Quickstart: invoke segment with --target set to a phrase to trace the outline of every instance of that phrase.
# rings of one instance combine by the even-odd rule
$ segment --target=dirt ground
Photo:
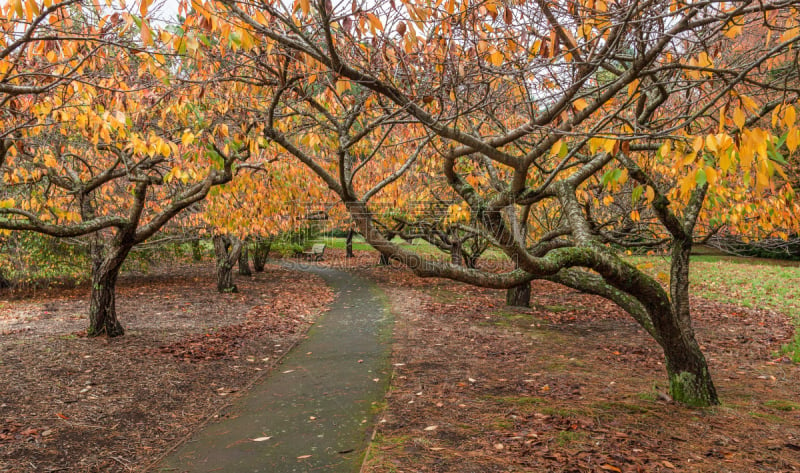
[[[415,279],[403,271],[374,268],[361,270],[379,280],[390,295],[396,317],[393,382],[364,470],[370,472],[671,472],[783,472],[800,471],[800,368],[775,354],[780,345],[791,339],[792,327],[783,315],[764,310],[753,310],[693,299],[696,334],[707,356],[722,403],[718,408],[692,409],[670,402],[661,349],[630,318],[610,302],[545,282],[533,282],[532,309],[510,309],[504,305],[504,291],[479,289],[448,281]]]
[[[345,260],[339,250],[326,250],[326,264],[359,272],[380,282],[392,303],[396,318],[393,379],[365,465],[364,472],[695,472],[800,472],[800,368],[774,354],[792,335],[792,326],[778,313],[694,300],[695,328],[709,362],[723,405],[708,409],[691,409],[669,402],[660,349],[630,318],[609,302],[546,283],[533,283],[533,309],[508,309],[502,291],[483,290],[448,281],[419,279],[398,268],[375,267],[375,253],[359,252],[357,259]],[[119,311],[128,333],[118,340],[89,340],[79,334],[85,327],[86,288],[59,291],[29,299],[0,301],[0,471],[142,471],[250,384],[296,341],[332,297],[316,277],[274,266],[252,278],[239,278],[240,295],[215,294],[210,266],[171,268],[172,274],[129,278],[120,286]],[[307,298],[309,285],[320,297]]]
[[[149,275],[130,275],[120,280],[117,298],[118,314],[128,333],[116,339],[87,339],[84,335],[87,324],[88,287],[47,291],[12,300],[13,294],[0,291],[0,472],[114,472],[143,471],[162,454],[204,422],[273,365],[302,335],[334,296],[318,277],[269,264],[265,272],[237,279],[240,293],[220,295],[215,291],[213,264],[192,266],[180,265],[162,268]],[[314,287],[314,297],[308,297],[308,287]]]

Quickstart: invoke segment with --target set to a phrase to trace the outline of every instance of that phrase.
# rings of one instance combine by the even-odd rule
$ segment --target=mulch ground
[[[609,302],[546,283],[534,283],[532,309],[505,308],[503,292],[475,288],[443,280],[415,278],[402,268],[375,267],[376,255],[366,251],[347,261],[339,250],[326,250],[325,264],[366,274],[383,284],[396,317],[393,379],[364,470],[370,472],[707,472],[800,472],[800,368],[775,354],[794,332],[786,316],[693,299],[695,327],[709,362],[723,405],[708,409],[688,409],[667,399],[666,375],[659,347],[625,314]],[[311,321],[332,298],[318,278],[276,266],[253,278],[238,278],[241,294],[215,294],[211,266],[171,268],[171,274],[129,278],[120,285],[119,310],[127,335],[112,340],[84,338],[86,289],[63,290],[26,299],[0,301],[0,471],[145,471],[150,464],[248,386],[299,338]],[[322,297],[304,298],[310,285]]]
[[[319,277],[271,265],[253,277],[238,277],[239,294],[218,294],[215,289],[213,264],[177,265],[155,271],[152,275],[129,275],[119,282],[117,297],[118,314],[127,334],[115,339],[87,339],[84,335],[87,323],[88,287],[52,290],[12,300],[13,294],[0,293],[0,318],[0,472],[42,472],[55,471],[92,472],[141,471],[210,417],[273,365],[306,331],[315,318],[334,297]],[[307,298],[307,287],[315,287],[315,298]]]
[[[753,310],[696,299],[692,300],[696,334],[707,356],[722,403],[718,408],[692,409],[670,402],[661,350],[629,316],[608,301],[545,282],[533,282],[532,309],[512,309],[505,306],[504,292],[471,287],[449,281],[417,279],[401,268],[375,268],[374,259],[364,256],[350,265],[380,281],[390,297],[396,316],[393,381],[364,472],[678,472],[800,472],[800,368],[775,354],[779,347],[790,339],[794,329],[785,316],[766,310]]]

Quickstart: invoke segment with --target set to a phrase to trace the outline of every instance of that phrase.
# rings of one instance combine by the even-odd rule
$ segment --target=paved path
[[[348,273],[321,267],[312,267],[308,270],[319,275],[338,293],[330,310],[321,316],[303,341],[292,350],[268,377],[262,380],[226,411],[224,419],[207,426],[158,465],[157,472],[257,472],[272,473],[295,472],[358,472],[368,440],[367,430],[374,414],[375,403],[382,400],[389,383],[390,315],[385,297],[378,287],[371,282]],[[313,297],[314,288],[309,288],[309,297]]]

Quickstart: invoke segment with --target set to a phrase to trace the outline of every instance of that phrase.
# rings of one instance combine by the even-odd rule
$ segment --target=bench
[[[321,243],[317,243],[319,244],[314,244],[310,250],[303,251],[301,255],[305,259],[313,261],[321,261],[323,257],[324,252],[326,245]]]

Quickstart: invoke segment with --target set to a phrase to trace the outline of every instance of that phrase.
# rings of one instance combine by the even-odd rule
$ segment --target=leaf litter
[[[333,294],[319,277],[273,265],[249,278],[238,277],[239,294],[216,294],[213,263],[156,268],[149,274],[129,274],[120,279],[117,297],[118,313],[127,333],[117,339],[87,339],[83,333],[87,323],[88,287],[42,291],[9,301],[3,308],[3,334],[0,345],[0,470],[5,473],[49,471],[86,472],[116,472],[139,471],[188,434],[247,387],[300,338],[333,299]],[[306,297],[309,287],[314,288],[315,298]]]

